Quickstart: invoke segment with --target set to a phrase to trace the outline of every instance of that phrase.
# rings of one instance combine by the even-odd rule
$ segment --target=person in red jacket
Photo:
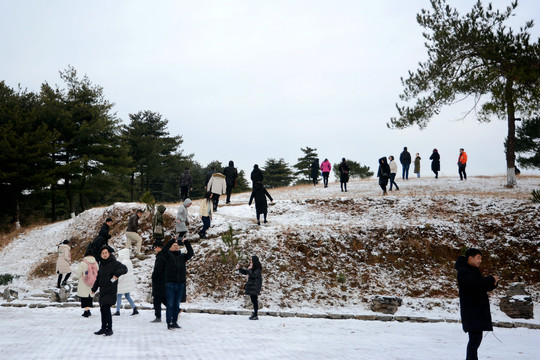
[[[328,182],[329,176],[331,169],[331,164],[327,158],[325,158],[325,159],[321,164],[320,168],[322,173],[324,185],[325,188],[328,187]]]
[[[460,150],[460,153],[458,159],[458,169],[460,177],[460,180],[467,179],[466,171],[465,171],[467,160],[467,155],[462,147]]]

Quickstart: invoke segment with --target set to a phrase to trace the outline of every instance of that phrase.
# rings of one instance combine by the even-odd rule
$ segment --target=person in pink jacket
[[[321,164],[320,168],[322,172],[324,186],[325,188],[328,187],[328,182],[329,176],[331,169],[331,164],[327,158],[325,158],[325,159]]]

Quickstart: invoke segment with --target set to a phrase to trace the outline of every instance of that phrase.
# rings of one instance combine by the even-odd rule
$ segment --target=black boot
[[[94,332],[95,335],[104,335],[106,332],[106,330],[102,328],[103,329],[98,330],[100,331]]]

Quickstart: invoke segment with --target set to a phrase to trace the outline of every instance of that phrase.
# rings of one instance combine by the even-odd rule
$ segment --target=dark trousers
[[[459,164],[458,166],[458,170],[460,177],[461,180],[466,179],[467,179],[466,170],[465,172],[466,164]]]
[[[410,164],[402,164],[402,179],[408,179],[409,170]]]
[[[59,274],[58,276],[57,287],[59,288],[61,284],[62,280],[63,274]],[[67,273],[69,274],[66,274],[63,282],[66,283],[71,274],[72,273]]]
[[[318,183],[318,178],[317,177],[313,177],[312,179],[314,186]]]
[[[340,183],[341,187],[342,192],[343,190],[347,191],[347,182],[342,182]]]
[[[392,190],[392,186],[394,185],[397,191],[398,189],[399,191],[399,188],[397,184],[395,182],[396,173],[391,173],[390,176],[390,190]]]
[[[153,306],[155,314],[155,317],[161,319],[161,304],[163,304],[166,308],[167,306],[167,304],[166,297],[153,296]]]
[[[262,212],[256,211],[256,216],[258,223],[260,220],[260,215],[262,214],[265,222],[267,219],[267,211]]]
[[[229,185],[227,183],[226,190],[226,203],[230,203],[230,199],[233,187],[233,184]]]
[[[102,322],[101,329],[104,330],[112,330],[112,319],[111,310],[111,306],[110,304],[108,305],[100,305],[101,319],[101,324]]]
[[[167,305],[166,314],[166,320],[167,324],[177,323],[178,319],[178,315],[180,310],[180,302],[184,293],[185,285],[184,283],[167,282],[166,285]]]
[[[478,358],[477,351],[481,343],[482,339],[482,332],[480,331],[469,331],[469,341],[467,347],[467,355],[466,360],[478,360]]]
[[[216,211],[218,207],[219,199],[220,195],[218,194],[213,193],[212,198],[213,206],[213,210]]]
[[[435,176],[435,178],[438,178],[438,170],[431,170],[434,172]]]
[[[181,186],[180,189],[181,194],[180,195],[181,200],[183,201],[187,198],[189,197],[189,185],[187,186]]]
[[[211,223],[210,217],[208,216],[202,216],[201,219],[203,223],[203,228],[200,230],[199,235],[204,237],[206,234],[207,229],[210,227]]]
[[[256,295],[250,295],[251,300],[253,305],[254,311],[254,315],[257,316],[258,316],[258,296]]]
[[[322,173],[323,179],[324,187],[327,187],[328,186],[329,172],[324,172]]]

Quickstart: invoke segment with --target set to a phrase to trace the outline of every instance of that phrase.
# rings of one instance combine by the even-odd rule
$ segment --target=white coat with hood
[[[135,291],[135,279],[132,261],[130,260],[129,255],[130,254],[129,249],[122,249],[118,252],[118,256],[117,260],[119,261],[127,267],[128,271],[126,274],[122,275],[118,278],[118,287],[117,294],[131,293]]]
[[[91,286],[86,285],[83,279],[83,275],[84,275],[88,268],[88,264],[86,262],[92,264],[96,263],[96,259],[91,255],[83,257],[83,261],[80,262],[78,267],[76,271],[76,277],[78,280],[77,292],[77,296],[82,297],[89,297],[91,290]],[[96,264],[96,265],[99,270],[99,265]]]
[[[182,232],[186,232],[188,231],[187,226],[189,224],[189,220],[188,207],[192,202],[189,198],[185,200],[183,204],[179,206],[177,213],[175,230],[177,233]]]
[[[58,246],[58,257],[56,266],[56,270],[57,274],[64,274],[71,273],[71,261],[70,246],[67,244],[62,244]]]
[[[207,190],[208,192],[212,192],[213,194],[222,195],[226,194],[226,176],[220,173],[214,173],[210,179],[207,185]]]

